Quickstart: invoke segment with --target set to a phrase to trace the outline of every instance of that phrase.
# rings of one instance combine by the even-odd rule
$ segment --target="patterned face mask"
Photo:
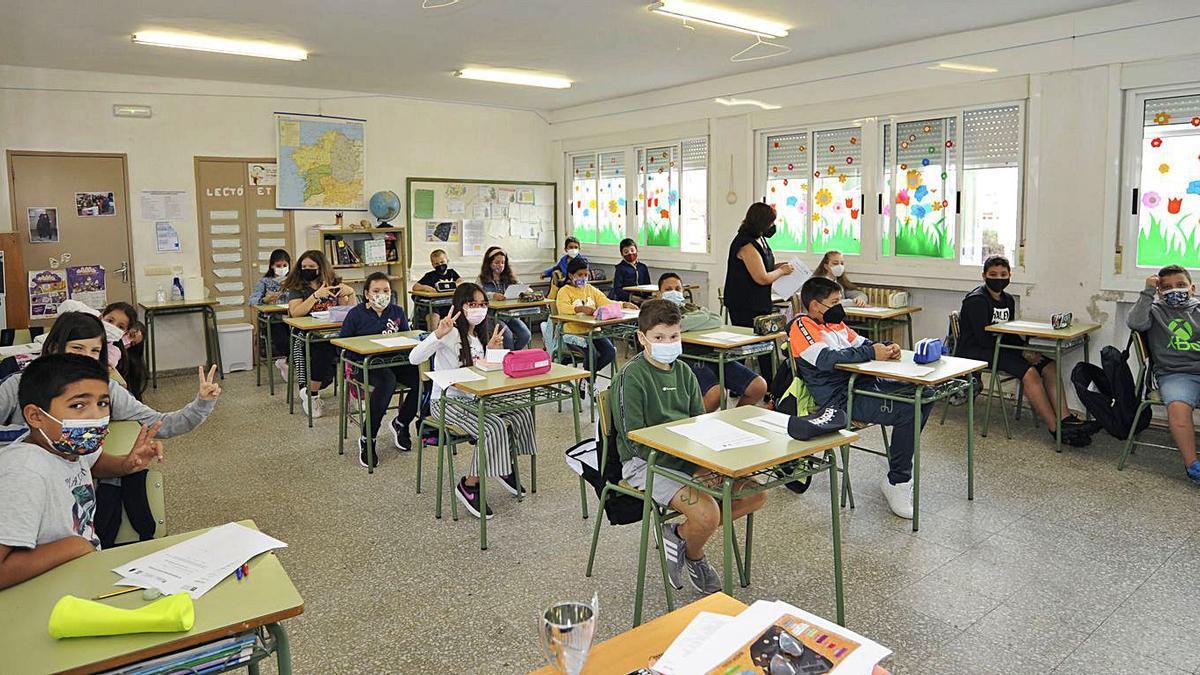
[[[56,440],[51,440],[42,429],[38,430],[55,451],[65,455],[84,456],[89,455],[100,450],[108,432],[109,416],[96,419],[81,419],[59,420],[43,410],[43,414],[59,423],[61,427],[60,437]]]
[[[1180,307],[1185,305],[1188,301],[1190,297],[1190,291],[1185,288],[1178,288],[1163,292],[1162,296],[1164,301],[1168,306],[1175,307]]]

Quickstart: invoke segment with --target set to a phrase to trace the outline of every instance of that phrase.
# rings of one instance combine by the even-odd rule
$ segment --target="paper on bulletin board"
[[[447,212],[452,215],[461,215],[465,214],[465,201],[460,199],[452,199],[447,201]]]
[[[461,199],[465,197],[467,193],[466,185],[458,183],[451,183],[446,185],[445,192],[446,199]]]
[[[554,233],[549,231],[545,228],[542,228],[538,235],[538,249],[548,249],[552,250],[556,248],[554,237]]]
[[[180,245],[179,236],[172,224],[168,221],[156,221],[155,225],[156,239],[156,249],[158,253],[176,253],[180,252]]]
[[[435,190],[430,189],[417,189],[414,191],[413,204],[413,217],[421,219],[432,218],[434,213]]]
[[[240,239],[211,239],[211,245],[213,249],[220,249],[239,248],[243,245]]]
[[[478,202],[473,205],[472,213],[472,217],[476,219],[486,219],[490,217],[490,209],[488,203],[480,203]]]
[[[494,239],[502,239],[510,236],[509,227],[509,221],[493,219],[487,222],[487,236]]]
[[[28,286],[30,313],[30,319],[37,320],[55,317],[58,312],[58,306],[68,298],[68,288],[65,274],[58,270],[36,270],[28,272]]]
[[[516,188],[499,187],[496,192],[497,196],[496,201],[501,204],[508,204],[516,202]]]
[[[105,272],[105,267],[98,265],[84,265],[66,268],[69,297],[83,303],[96,310],[102,310],[107,304]]]
[[[529,205],[535,204],[535,191],[531,188],[521,188],[516,191],[516,202],[520,204]]]
[[[182,220],[186,214],[187,192],[183,190],[142,190],[140,199],[141,205],[141,220],[151,221],[174,220]]]
[[[482,255],[484,248],[484,220],[468,219],[462,222],[462,253],[464,257],[467,256]]]
[[[240,224],[232,224],[230,225],[210,225],[210,233],[214,235],[235,235],[240,233]]]
[[[460,241],[459,230],[459,221],[450,221],[428,220],[426,223],[426,241],[434,243],[456,242]]]
[[[485,185],[478,186],[478,201],[482,202],[491,203],[497,201],[497,191],[495,186]]]

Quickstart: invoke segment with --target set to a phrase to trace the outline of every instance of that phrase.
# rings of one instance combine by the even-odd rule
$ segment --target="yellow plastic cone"
[[[187,593],[180,593],[159,599],[138,609],[123,609],[69,595],[62,597],[55,605],[50,616],[48,628],[50,635],[55,638],[116,635],[150,632],[178,632],[191,630],[195,617],[193,601]]]

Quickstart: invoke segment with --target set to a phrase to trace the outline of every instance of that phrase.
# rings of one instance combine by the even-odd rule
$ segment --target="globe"
[[[400,214],[401,204],[399,197],[394,192],[385,190],[377,192],[370,198],[369,203],[370,212],[379,220],[379,226],[382,227]]]

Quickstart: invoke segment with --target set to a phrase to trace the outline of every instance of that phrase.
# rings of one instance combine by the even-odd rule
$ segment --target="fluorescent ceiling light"
[[[753,105],[765,110],[773,110],[780,109],[782,106],[767,103],[753,99],[740,99],[731,97],[727,98],[718,97],[714,99],[715,102],[726,106],[749,105]]]
[[[664,0],[650,4],[648,8],[652,12],[754,35],[780,38],[788,36],[788,28],[781,24],[771,21],[721,8],[684,0]]]
[[[983,73],[995,73],[1000,71],[996,68],[990,67],[948,62],[943,62],[931,67],[933,69],[945,70],[962,72]]]
[[[485,68],[464,68],[454,72],[455,76],[460,78],[501,83],[557,89],[565,89],[571,87],[572,81],[565,78],[531,71]]]
[[[294,61],[302,61],[307,59],[307,53],[304,49],[260,41],[240,40],[197,34],[152,30],[154,31],[140,31],[132,35],[132,42],[140,44],[266,58]]]

